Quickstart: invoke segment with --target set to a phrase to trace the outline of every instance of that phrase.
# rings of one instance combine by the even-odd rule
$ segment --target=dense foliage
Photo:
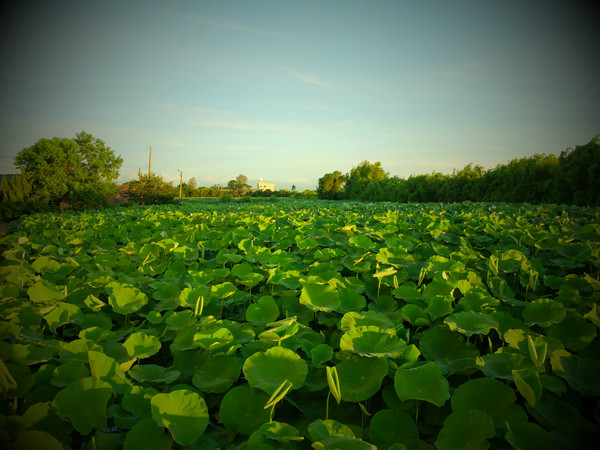
[[[129,201],[135,203],[144,205],[172,203],[178,195],[178,189],[171,183],[165,182],[162,176],[155,174],[143,174],[138,180],[134,180],[127,183],[122,187],[127,193]]]
[[[11,219],[26,213],[56,208],[61,201],[74,205],[83,205],[91,207],[99,207],[107,205],[107,197],[113,196],[119,188],[112,181],[119,177],[119,169],[123,160],[101,140],[83,131],[73,139],[64,138],[41,139],[32,146],[24,149],[15,158],[15,166],[20,169],[20,175],[12,178],[18,180],[19,185],[2,186],[2,195],[0,207],[5,218]],[[21,176],[25,177],[22,181]]]
[[[386,176],[378,163],[372,164],[365,162],[353,169],[349,175],[344,176],[338,171],[324,175],[319,181],[318,198],[327,199],[343,198],[371,201],[417,202],[443,202],[488,201],[543,203],[560,203],[582,205],[600,205],[600,138],[596,137],[586,144],[564,151],[557,157],[553,155],[537,155],[514,160],[486,171],[482,166],[469,164],[459,171],[449,175],[439,173],[411,176],[407,179]],[[381,170],[373,172],[377,168]]]
[[[473,203],[455,204],[407,204],[307,201],[228,203],[206,200],[173,205],[63,214],[40,214],[22,218],[18,229],[1,240],[0,293],[0,440],[17,448],[154,448],[247,448],[386,449],[528,449],[591,448],[599,433],[600,362],[599,315],[600,210],[590,208]]]

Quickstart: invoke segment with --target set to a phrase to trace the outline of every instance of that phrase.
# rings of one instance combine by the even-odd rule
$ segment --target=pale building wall
[[[258,184],[258,190],[270,190],[274,192],[275,192],[275,183],[271,183],[263,181],[259,181]]]

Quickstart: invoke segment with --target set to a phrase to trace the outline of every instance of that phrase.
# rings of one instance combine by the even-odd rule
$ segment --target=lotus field
[[[589,448],[600,435],[600,316],[600,210],[591,208],[473,203],[449,204],[382,204],[304,200],[241,203],[202,200],[167,206],[117,208],[95,212],[24,216],[16,230],[2,239],[0,274],[0,438],[3,448],[30,449],[239,449],[532,449]]]

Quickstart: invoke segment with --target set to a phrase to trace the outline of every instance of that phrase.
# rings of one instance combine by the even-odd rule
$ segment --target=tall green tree
[[[366,184],[371,181],[384,180],[388,178],[389,173],[384,171],[380,162],[372,163],[366,160],[352,169],[348,175],[345,187],[346,194],[348,198],[361,199],[366,199],[365,196]]]
[[[120,167],[123,161],[121,157],[116,155],[104,142],[83,131],[76,135],[75,139],[63,138],[41,139],[32,146],[22,150],[15,158],[15,164],[32,184],[32,198],[38,202],[47,203],[57,203],[62,200],[72,201],[93,199],[97,201],[115,193],[118,188],[112,181],[118,178]]]
[[[344,188],[347,178],[339,170],[331,173],[326,174],[318,180],[318,184],[317,193],[319,198],[324,199],[340,199],[344,197]]]
[[[134,180],[126,183],[130,199],[141,204],[154,204],[169,203],[173,201],[176,196],[178,196],[178,189],[171,183],[165,182],[161,176],[153,173],[149,174],[145,174],[138,180]]]

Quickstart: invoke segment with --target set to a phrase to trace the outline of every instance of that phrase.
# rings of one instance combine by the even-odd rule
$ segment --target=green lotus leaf
[[[336,311],[341,305],[339,294],[336,287],[328,283],[304,282],[300,297],[300,303],[313,310],[320,311]]]
[[[495,319],[483,314],[470,311],[464,311],[462,312],[455,313],[446,317],[444,321],[450,328],[453,332],[455,330],[464,335],[469,336],[476,334],[482,334],[487,335],[492,328],[498,328],[498,323]]]
[[[156,423],[160,426],[168,429],[171,434],[174,441],[183,446],[190,445],[197,441],[204,432],[209,422],[209,416],[207,407],[203,398],[198,394],[190,390],[182,389],[167,393],[156,394],[151,400],[151,407],[152,417]]]
[[[267,323],[274,322],[278,317],[280,313],[279,308],[272,296],[264,296],[259,298],[257,302],[250,305],[246,310],[246,320],[259,327],[264,327]]]
[[[554,435],[537,424],[529,422],[513,424],[512,423],[504,438],[516,449],[529,450],[545,449],[546,450],[559,450],[563,448],[560,443],[556,439]]]
[[[449,383],[443,375],[440,367],[432,361],[416,367],[406,368],[399,368],[394,377],[394,387],[398,396],[402,401],[414,399],[430,402],[439,407],[443,406],[450,397],[449,390]]]
[[[422,326],[431,326],[431,323],[430,319],[426,313],[420,306],[413,304],[407,304],[401,308],[401,313],[404,319],[408,321],[412,325],[417,327]]]
[[[72,385],[63,389],[56,394],[53,401],[53,405],[61,415],[69,419],[76,430],[82,435],[86,435],[94,429],[100,430],[106,428],[107,424],[106,410],[108,401],[112,394],[112,387],[106,382],[89,377],[78,380]]]
[[[388,365],[385,358],[372,358],[353,356],[335,366],[338,374],[342,401],[360,402],[369,398],[375,394],[381,387],[382,381],[388,372]]]
[[[517,250],[508,250],[503,252],[500,256],[498,263],[498,267],[499,271],[505,272],[509,273],[518,271],[522,266],[523,262],[526,262],[527,260],[526,256],[521,252]]]
[[[519,392],[527,401],[531,406],[535,406],[540,400],[542,393],[542,385],[538,373],[530,368],[525,368],[527,369],[513,370],[512,374],[514,382]]]
[[[575,260],[580,262],[584,262],[590,257],[592,253],[592,249],[588,245],[582,244],[570,244],[566,245],[561,245],[554,250],[560,255],[568,259]]]
[[[466,410],[477,410],[482,411],[490,415],[496,424],[503,425],[508,414],[508,410],[516,401],[516,396],[514,390],[500,381],[496,379],[486,377],[469,380],[456,388],[452,394],[451,405],[453,411]]]
[[[179,331],[190,327],[194,327],[198,323],[198,318],[192,314],[193,312],[191,309],[189,309],[178,311],[169,311],[163,316],[169,330]]]
[[[109,383],[117,392],[122,393],[128,390],[129,382],[120,366],[114,358],[100,351],[90,350],[92,351],[88,351],[88,361],[90,368],[93,377]]]
[[[392,291],[394,297],[407,302],[411,302],[417,300],[421,298],[421,294],[418,289],[418,288],[414,282],[408,282],[401,285],[397,288]]]
[[[49,361],[53,356],[51,352],[45,348],[42,348],[32,344],[21,344],[16,343],[8,345],[8,355],[10,359],[20,365],[27,366]]]
[[[264,392],[250,388],[249,386],[244,384],[233,388],[226,393],[221,401],[219,412],[220,419],[227,429],[233,433],[240,433],[249,435],[257,429],[263,424],[268,421],[270,412],[263,408],[269,398]]]
[[[85,317],[79,307],[73,304],[58,301],[53,303],[52,309],[43,316],[44,320],[48,323],[50,330],[54,333],[59,326],[71,323],[81,325]]]
[[[354,450],[377,450],[377,447],[367,442],[357,438],[353,438],[345,436],[331,436],[320,441],[314,442],[311,446],[316,450],[331,450],[335,449]]]
[[[54,369],[50,381],[54,386],[65,387],[70,385],[83,378],[90,377],[90,372],[87,365],[80,362],[71,361],[67,361]]]
[[[551,353],[551,363],[553,372],[567,381],[570,387],[578,391],[581,395],[591,397],[600,395],[600,360],[597,358],[579,356],[571,353],[565,350],[557,350]]]
[[[349,243],[354,245],[362,249],[368,250],[373,248],[375,244],[374,243],[371,239],[364,235],[360,234],[353,236],[348,239]]]
[[[15,443],[9,447],[12,450],[24,450],[39,449],[43,448],[45,450],[63,450],[64,448],[62,443],[54,436],[44,431],[34,430],[28,430],[19,435]]]
[[[173,445],[173,441],[170,435],[164,432],[164,428],[159,427],[153,418],[146,418],[135,424],[126,435],[123,445],[123,450],[137,450],[143,448],[143,449],[160,450],[170,450]]]
[[[566,311],[561,303],[548,299],[536,299],[529,304],[523,311],[523,317],[526,322],[527,326],[538,325],[542,327],[547,327],[555,323],[561,322],[566,316]]]
[[[233,335],[229,329],[224,327],[212,329],[200,332],[194,334],[193,341],[194,346],[208,350],[214,353],[219,351],[226,352],[233,347],[235,347],[236,342]]]
[[[139,419],[150,418],[151,416],[151,412],[150,401],[153,396],[159,393],[156,389],[150,388],[146,388],[137,385],[130,387],[129,391],[124,393],[121,405],[125,410],[133,414]]]
[[[435,362],[444,372],[449,374],[460,373],[469,373],[477,369],[476,358],[479,354],[477,348],[467,343],[459,333],[453,332],[445,328],[431,328],[422,333],[419,344],[420,351],[425,356],[426,360]]]
[[[311,349],[310,352],[312,358],[313,366],[318,367],[326,362],[330,361],[333,356],[333,348],[326,344],[319,344]]]
[[[352,311],[359,311],[365,308],[366,304],[366,300],[364,296],[354,290],[355,289],[341,287],[338,290],[340,302],[340,307],[336,310],[341,313],[346,313]]]
[[[512,371],[522,369],[527,367],[528,363],[526,359],[522,354],[507,351],[503,352],[499,351],[495,353],[476,358],[476,364],[485,375],[492,378],[498,378],[512,381]]]
[[[301,387],[305,380],[308,372],[308,368],[307,364],[301,357],[291,350],[281,347],[273,347],[264,352],[257,352],[247,358],[244,364],[243,369],[244,374],[250,385],[261,389],[270,395],[286,380],[293,384],[291,389],[297,389]]]
[[[340,346],[341,350],[356,353],[363,356],[384,357],[394,358],[400,356],[406,347],[406,342],[395,335],[395,330],[391,333],[376,326],[361,326],[351,329],[343,335],[340,341]]]
[[[288,424],[275,421],[271,421],[260,426],[258,430],[252,433],[248,441],[248,448],[264,448],[260,445],[264,445],[268,448],[278,447],[282,444],[276,444],[281,443],[285,444],[291,441],[301,441],[304,439],[296,428]]]
[[[211,295],[220,300],[227,298],[237,292],[237,288],[230,282],[225,282],[220,284],[211,286]]]
[[[180,374],[179,370],[174,370],[167,367],[164,367],[153,364],[147,364],[143,365],[137,365],[132,367],[127,373],[138,382],[172,383],[179,378]]]
[[[66,297],[63,291],[59,290],[58,288],[51,284],[46,280],[39,280],[35,284],[27,289],[27,293],[31,301],[35,303],[44,302],[50,302],[64,300]]]
[[[148,297],[135,286],[114,281],[106,285],[106,288],[109,294],[109,303],[115,312],[125,315],[137,311],[148,303]]]
[[[124,341],[123,346],[125,347],[130,358],[134,358],[143,359],[152,356],[160,351],[161,345],[160,341],[156,336],[150,335],[144,332],[134,332]]]
[[[194,372],[192,380],[193,384],[202,392],[213,393],[221,393],[227,391],[239,378],[241,371],[241,365],[237,359],[231,356],[221,355],[216,355],[204,362],[200,368]]]
[[[581,315],[572,313],[567,315],[564,320],[559,323],[549,326],[546,330],[547,335],[558,340],[569,350],[577,351],[586,348],[597,336],[597,331],[595,326],[584,319]]]
[[[378,327],[385,331],[390,330],[395,330],[395,325],[389,317],[381,313],[375,311],[357,312],[354,311],[344,314],[340,321],[340,327],[343,332],[347,332],[353,328],[370,325]]]
[[[453,312],[453,304],[454,298],[449,295],[435,295],[428,300],[428,305],[425,310],[425,311],[433,321],[441,317],[443,317]]]
[[[411,439],[418,439],[419,433],[416,423],[410,415],[402,411],[396,411],[389,409],[382,409],[375,413],[371,419],[370,426],[370,438],[375,445],[379,448],[389,448],[395,443],[403,443]]]
[[[487,413],[477,410],[460,410],[452,413],[446,417],[442,428],[439,432],[435,444],[436,448],[440,450],[483,450],[488,449],[491,445],[486,441],[496,435],[493,420]]]
[[[332,436],[343,436],[352,438],[356,437],[351,428],[337,421],[329,419],[325,420],[319,419],[308,425],[308,431],[312,441],[321,441]]]
[[[232,274],[241,279],[245,278],[248,274],[252,273],[254,269],[251,265],[246,262],[242,262],[242,263],[234,265],[231,269]]]

